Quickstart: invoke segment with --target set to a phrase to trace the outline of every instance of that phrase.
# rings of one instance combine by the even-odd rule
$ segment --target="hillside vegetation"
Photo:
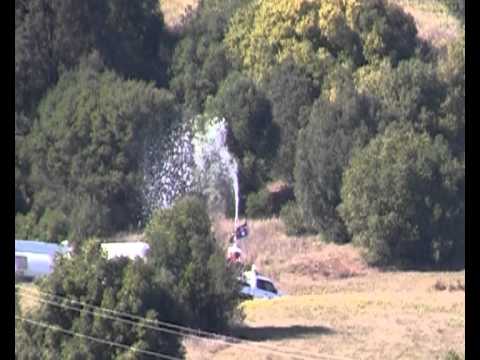
[[[204,0],[196,1],[120,0],[33,0],[15,2],[15,236],[19,239],[37,239],[58,243],[67,239],[74,247],[73,257],[59,260],[52,275],[37,284],[39,291],[60,295],[140,316],[146,321],[163,320],[201,330],[231,332],[265,342],[306,341],[299,346],[355,358],[443,356],[449,348],[461,352],[464,342],[463,273],[409,273],[413,271],[461,271],[465,264],[465,45],[464,1],[310,0]],[[49,302],[21,319],[22,307],[16,307],[16,355],[23,359],[45,358],[137,359],[144,351],[157,351],[179,358],[191,353],[190,346],[171,334],[156,336],[151,331],[57,308]],[[255,263],[262,272],[272,277],[290,296],[272,303],[248,302],[239,307],[239,268],[227,266],[224,253],[236,213],[248,220],[251,236],[242,243],[247,264]],[[100,241],[133,237],[147,240],[151,248],[146,262],[121,259],[108,261],[101,256]],[[198,148],[210,145],[197,139],[220,123],[225,143],[198,166]],[[109,352],[107,344],[46,331],[32,320],[124,344]],[[225,154],[229,159],[227,165],[217,159]],[[229,347],[216,352],[229,354]]]

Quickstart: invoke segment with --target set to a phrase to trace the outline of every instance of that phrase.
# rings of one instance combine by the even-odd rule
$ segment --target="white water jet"
[[[204,131],[196,131],[192,141],[194,150],[194,162],[197,168],[200,172],[200,176],[207,177],[202,182],[215,182],[215,178],[218,178],[227,174],[231,181],[234,192],[235,200],[235,229],[238,220],[239,200],[238,166],[234,158],[228,150],[227,143],[227,125],[226,120],[215,117],[207,120],[204,126]]]

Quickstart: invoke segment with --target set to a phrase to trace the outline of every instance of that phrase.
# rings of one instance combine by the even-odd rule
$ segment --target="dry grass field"
[[[390,2],[400,5],[405,11],[413,16],[416,22],[419,37],[429,41],[438,47],[445,45],[460,35],[462,30],[462,26],[458,19],[448,13],[447,7],[434,0],[387,0]]]
[[[274,219],[249,222],[251,236],[241,242],[249,261],[254,262],[259,270],[274,279],[280,289],[289,295],[275,300],[256,300],[244,302],[242,307],[246,316],[244,326],[235,331],[236,336],[290,352],[303,351],[317,358],[348,359],[443,359],[449,350],[465,354],[465,272],[387,272],[368,267],[362,260],[359,250],[350,245],[325,244],[317,237],[296,238],[286,236],[281,221]],[[209,341],[185,341],[188,359],[245,359],[245,350],[235,345],[228,346]],[[254,349],[247,355],[253,359],[269,359],[296,358],[291,354],[284,356]],[[228,220],[219,220],[214,226],[218,238],[225,239],[234,224]]]
[[[183,16],[186,10],[189,6],[195,9],[198,4],[198,0],[161,0],[160,3],[160,7],[162,11],[166,25],[170,28],[174,28],[179,25]]]
[[[465,354],[465,272],[388,272],[369,267],[362,260],[359,250],[350,245],[325,244],[319,237],[290,237],[285,235],[283,224],[277,218],[261,221],[249,221],[250,236],[240,241],[249,261],[254,262],[260,271],[273,279],[285,296],[274,300],[251,300],[241,304],[245,317],[244,323],[233,331],[234,336],[251,341],[247,349],[236,344],[219,343],[212,340],[199,340],[185,339],[184,343],[187,351],[187,359],[200,360],[214,359],[219,360],[251,358],[267,360],[286,359],[444,359],[448,351],[452,350],[461,355]],[[217,238],[225,242],[233,227],[232,220],[218,219],[213,225]],[[35,302],[25,296],[21,300],[22,310],[35,310]],[[275,348],[268,353],[264,347]],[[31,289],[36,287],[31,284],[24,284]]]

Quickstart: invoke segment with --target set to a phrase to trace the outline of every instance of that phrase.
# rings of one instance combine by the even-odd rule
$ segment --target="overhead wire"
[[[210,338],[202,336],[171,329],[159,327],[141,323],[123,318],[102,313],[98,311],[92,311],[71,306],[54,301],[39,298],[38,296],[26,295],[27,297],[36,299],[40,302],[67,309],[99,316],[108,319],[146,328],[153,330],[178,336],[192,337],[198,339],[215,341],[227,344],[233,346],[241,347],[249,350],[253,349],[251,345],[243,343],[231,343],[227,341],[215,338]],[[316,356],[312,357],[310,356],[306,357],[291,351],[279,350],[275,348],[260,346],[256,344],[254,346],[255,350],[259,350],[264,351],[270,354],[274,353],[278,355],[298,358],[303,359],[326,359]]]
[[[352,360],[347,358],[335,356],[316,354],[295,349],[284,350],[277,346],[273,347],[238,338],[195,329],[158,320],[148,319],[135,315],[110,309],[104,308],[62,296],[56,295],[41,291],[34,291],[29,289],[19,288],[26,292],[31,292],[33,297],[39,297],[36,293],[51,297],[65,300],[69,302],[92,308],[98,311],[114,314],[118,316],[112,316],[70,306],[55,301],[40,299],[40,301],[56,306],[78,311],[84,311],[114,320],[159,331],[176,335],[192,337],[203,340],[207,339],[234,346],[264,351],[279,354],[283,356],[293,356],[302,358],[319,359],[344,360]],[[125,317],[141,321],[141,323],[125,319]],[[152,323],[163,326],[163,327],[149,325],[145,323]]]
[[[170,360],[183,360],[180,358],[168,355],[163,353],[140,349],[135,347],[108,340],[103,339],[66,329],[46,323],[18,316],[15,316],[16,319],[38,326],[50,329],[55,331],[59,331],[73,336],[84,338],[89,340],[94,341],[121,348],[146,355],[148,355],[163,359]]]

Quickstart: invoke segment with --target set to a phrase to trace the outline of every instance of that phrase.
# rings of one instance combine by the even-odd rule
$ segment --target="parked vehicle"
[[[108,260],[118,257],[126,257],[133,260],[137,257],[145,258],[147,253],[149,249],[149,244],[142,242],[115,242],[111,243],[102,243],[101,246]]]
[[[53,270],[55,256],[68,254],[71,249],[66,246],[38,241],[26,240],[15,240],[15,273],[18,277],[23,278],[33,279],[50,274]]]
[[[268,278],[258,274],[255,270],[245,272],[240,280],[242,287],[240,292],[242,297],[246,299],[271,299],[279,297],[283,295],[275,286],[272,280]]]

